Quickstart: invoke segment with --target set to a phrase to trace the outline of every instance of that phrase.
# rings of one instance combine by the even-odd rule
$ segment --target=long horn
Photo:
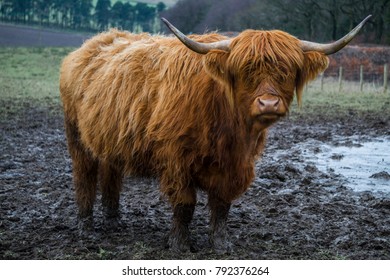
[[[304,52],[309,51],[316,51],[321,52],[327,55],[329,55],[335,53],[340,50],[344,47],[354,38],[364,25],[371,17],[371,15],[369,15],[358,25],[351,31],[346,35],[340,39],[332,43],[324,44],[301,40],[301,47]]]
[[[178,39],[186,46],[190,49],[200,54],[207,54],[209,51],[217,49],[219,50],[228,51],[231,49],[229,48],[231,40],[224,40],[216,42],[210,43],[203,43],[197,42],[191,39],[186,36],[169,22],[169,21],[164,18],[161,18],[161,19]]]

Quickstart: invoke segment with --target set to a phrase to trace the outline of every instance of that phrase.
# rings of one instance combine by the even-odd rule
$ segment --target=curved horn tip
[[[346,46],[357,34],[362,28],[367,21],[372,17],[372,15],[368,15],[365,19],[360,22],[357,26],[350,31],[350,32],[340,39],[332,43],[324,44],[301,40],[301,47],[303,51],[318,51],[323,53],[327,55],[333,54],[337,52]]]
[[[182,33],[178,30],[176,30],[178,29],[174,27],[166,18],[162,17],[161,18],[161,19],[164,23],[174,34],[179,32]]]
[[[161,20],[168,26],[170,25],[170,23],[166,18],[162,17],[161,16]]]
[[[360,28],[364,26],[367,21],[373,16],[371,14],[369,15],[360,22],[354,29],[359,29],[360,31]]]
[[[217,42],[209,43],[203,43],[197,42],[191,39],[185,35],[168,21],[168,20],[162,17],[161,19],[178,39],[186,46],[190,49],[200,54],[206,54],[210,51],[216,49],[227,51],[229,50],[230,40],[225,40]]]
[[[169,23],[169,22],[166,18],[162,17],[160,19],[165,23]]]
[[[364,23],[373,16],[372,15],[372,14],[368,15],[363,21]]]

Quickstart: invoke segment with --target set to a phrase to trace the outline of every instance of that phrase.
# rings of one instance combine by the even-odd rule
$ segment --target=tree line
[[[185,33],[197,33],[207,31],[240,31],[246,29],[280,29],[307,40],[326,41],[338,39],[356,25],[368,15],[373,14],[372,18],[365,27],[359,38],[361,42],[365,42],[390,44],[390,0],[271,0],[179,0],[175,6],[162,13],[181,30]]]
[[[284,30],[300,38],[308,40],[323,41],[335,40],[341,37],[369,14],[373,15],[358,39],[362,42],[390,44],[390,0],[244,0],[180,0],[172,7],[168,9],[163,2],[153,5],[137,2],[106,0],[0,0],[0,20],[12,22],[89,31],[103,30],[109,27],[116,27],[134,32],[167,32],[166,28],[160,23],[159,16],[164,16],[185,33],[203,33],[209,31],[241,31],[245,29],[279,29]]]
[[[136,32],[158,32],[160,29],[160,24],[157,20],[157,15],[167,8],[163,1],[155,5],[149,5],[145,3],[137,2],[132,3],[128,2],[117,1],[112,4],[112,0],[99,0],[95,1],[91,0],[0,0],[0,20],[10,22],[28,24],[37,24],[42,26],[69,29],[89,31],[98,31],[106,29],[109,27],[116,27]]]

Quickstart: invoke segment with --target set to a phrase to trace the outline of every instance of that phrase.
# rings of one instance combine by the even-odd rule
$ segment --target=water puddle
[[[383,192],[390,193],[390,139],[380,138],[370,142],[362,142],[347,140],[336,146],[324,144],[320,142],[316,143],[310,143],[311,148],[305,151],[305,156],[316,165],[318,169],[324,172],[333,172],[341,175],[346,178],[347,185],[356,191],[364,191]]]

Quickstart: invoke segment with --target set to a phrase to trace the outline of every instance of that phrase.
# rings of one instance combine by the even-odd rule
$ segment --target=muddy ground
[[[268,145],[263,158],[257,165],[257,176],[249,191],[233,204],[229,218],[229,232],[235,250],[229,255],[215,255],[208,247],[208,212],[205,198],[201,193],[191,228],[192,235],[199,248],[199,252],[177,255],[166,249],[165,243],[172,216],[169,205],[159,194],[157,181],[146,178],[126,179],[121,198],[121,207],[123,226],[117,230],[103,230],[101,223],[101,206],[98,198],[95,211],[96,227],[95,233],[89,236],[80,237],[77,230],[76,211],[72,187],[71,162],[67,151],[60,105],[46,105],[38,106],[32,102],[2,100],[0,106],[2,110],[0,148],[0,259],[244,259],[390,259],[390,194],[366,192],[354,192],[346,186],[346,179],[329,168],[327,172],[321,172],[313,163],[305,161],[302,153],[307,149],[321,150],[321,144],[317,147],[307,146],[306,141],[312,139],[331,145],[351,145],[350,137],[363,142],[382,137],[390,138],[390,116],[350,111],[336,114],[325,108],[308,113],[296,112],[273,127],[268,138]]]

